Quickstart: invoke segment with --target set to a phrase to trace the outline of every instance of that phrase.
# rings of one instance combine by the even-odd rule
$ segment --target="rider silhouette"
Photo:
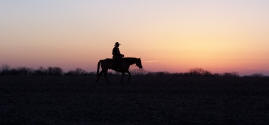
[[[120,46],[119,42],[116,42],[113,49],[112,53],[114,62],[114,64],[113,64],[115,68],[119,68],[121,61],[121,60],[124,56],[124,55],[120,53],[119,46]]]

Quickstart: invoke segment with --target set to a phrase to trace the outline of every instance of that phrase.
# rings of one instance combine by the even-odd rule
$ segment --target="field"
[[[95,75],[79,76],[0,76],[0,125],[100,125],[106,124],[139,125],[146,125],[151,124],[156,125],[179,124],[207,124],[218,125],[235,124],[250,125],[269,124],[269,77],[235,77],[193,76],[159,74],[153,75],[140,75],[134,76],[130,82],[123,85],[119,84],[120,76],[115,75],[110,76],[111,84],[106,84],[103,79],[98,83],[95,82]]]

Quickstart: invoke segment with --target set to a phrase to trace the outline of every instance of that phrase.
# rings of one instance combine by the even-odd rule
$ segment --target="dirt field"
[[[87,76],[0,76],[0,125],[89,125],[118,124],[127,125],[146,125],[151,124],[155,125],[180,124],[205,124],[220,125],[235,124],[250,125],[269,124],[269,78],[226,78],[222,77],[218,78],[212,77],[183,77],[171,75],[149,75],[135,76],[130,83],[125,83],[124,87],[119,82],[120,76],[110,76],[112,83],[106,84],[103,79],[99,83],[95,83],[95,75]]]

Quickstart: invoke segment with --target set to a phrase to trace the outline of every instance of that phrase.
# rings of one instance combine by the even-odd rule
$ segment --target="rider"
[[[120,53],[119,46],[120,46],[119,42],[116,42],[114,46],[112,54],[113,54],[114,66],[114,67],[119,68],[119,66],[121,62],[121,60],[124,56],[124,55]]]

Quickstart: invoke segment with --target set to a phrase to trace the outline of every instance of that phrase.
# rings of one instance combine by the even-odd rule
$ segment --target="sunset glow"
[[[95,71],[98,60],[112,57],[112,49],[115,41],[119,41],[121,44],[120,48],[122,53],[129,57],[137,57],[141,58],[145,70],[150,71],[185,72],[193,68],[202,68],[214,72],[237,72],[241,74],[263,73],[269,75],[269,2],[264,0],[156,0],[58,0],[48,0],[44,1],[28,0],[13,0],[11,1],[0,1],[0,65],[8,64],[13,67],[24,66],[36,68],[43,66],[58,66],[67,70],[79,67],[89,71]]]

